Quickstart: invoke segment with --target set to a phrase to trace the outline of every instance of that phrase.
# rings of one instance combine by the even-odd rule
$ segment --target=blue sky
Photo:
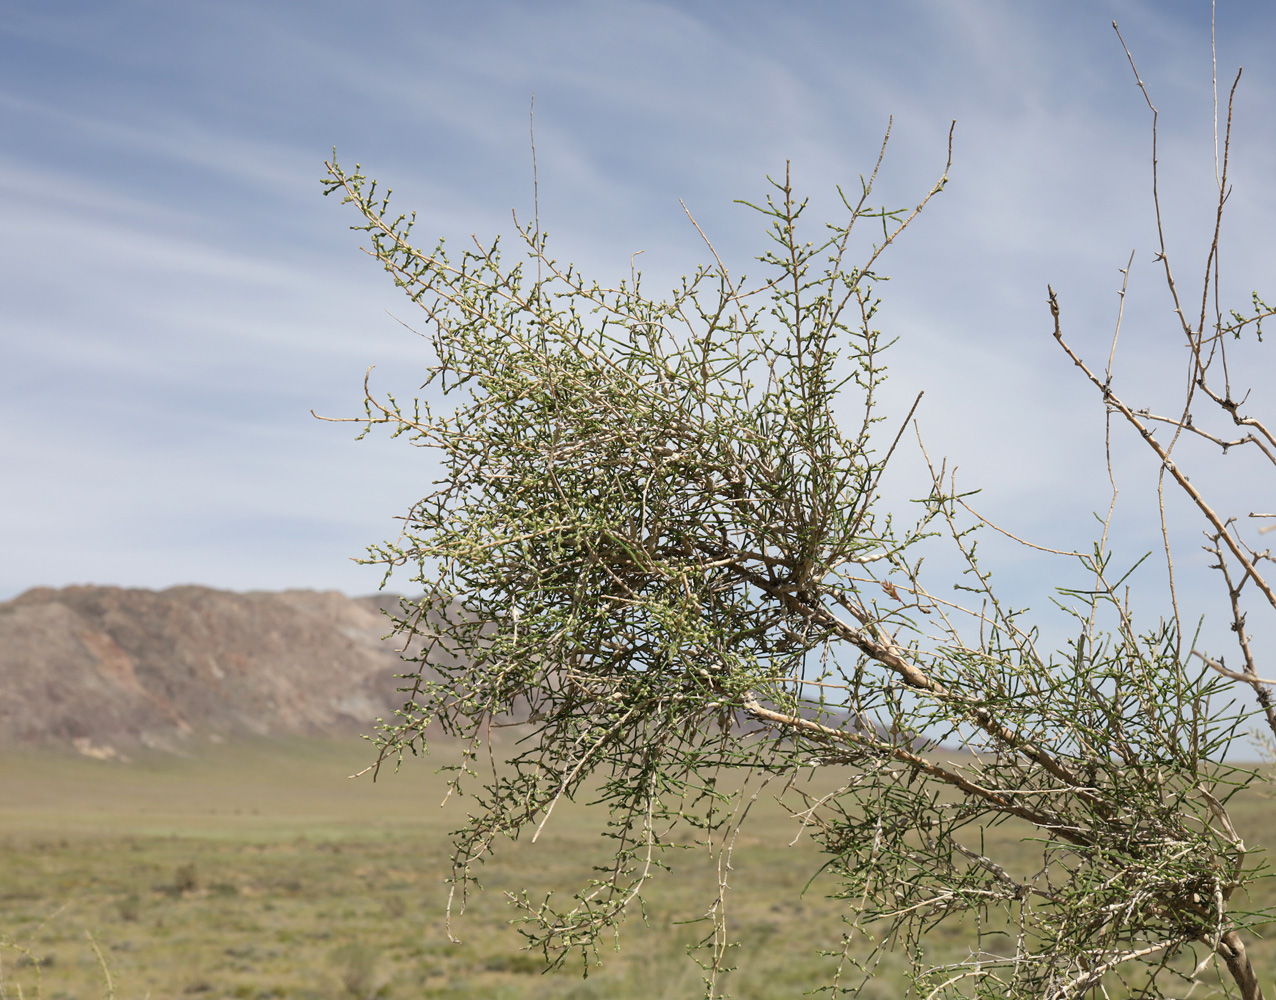
[[[535,94],[541,220],[556,254],[604,280],[622,277],[639,249],[650,288],[669,285],[704,256],[678,202],[682,198],[737,271],[765,248],[756,217],[731,200],[757,197],[788,160],[817,217],[873,160],[889,115],[895,128],[878,192],[888,204],[914,204],[942,170],[949,120],[958,120],[951,183],[889,261],[883,327],[898,336],[890,402],[901,416],[919,388],[927,447],[957,464],[987,512],[1042,544],[1084,546],[1107,499],[1101,406],[1052,341],[1044,286],[1058,289],[1070,339],[1101,364],[1112,332],[1122,265],[1136,249],[1117,380],[1139,405],[1172,398],[1181,380],[1176,334],[1153,260],[1149,116],[1110,22],[1118,20],[1161,113],[1162,190],[1171,252],[1189,287],[1203,265],[1215,189],[1208,1],[1192,2],[710,2],[236,2],[12,2],[0,13],[0,600],[36,585],[103,583],[153,587],[192,582],[236,589],[303,587],[373,592],[381,576],[350,559],[397,530],[394,518],[427,490],[434,471],[426,455],[383,437],[356,443],[352,429],[310,417],[358,413],[364,368],[375,364],[374,386],[407,395],[424,380],[425,348],[387,313],[412,321],[411,307],[362,253],[351,214],[319,191],[330,150],[394,187],[399,207],[419,211],[418,237],[489,238],[532,212],[528,106]],[[1275,284],[1276,81],[1270,58],[1276,7],[1222,2],[1218,14],[1220,87],[1244,64],[1234,150],[1236,187],[1224,233],[1225,288],[1237,303]],[[1150,462],[1121,434],[1122,550],[1136,555],[1157,545]],[[918,461],[904,457],[890,489],[897,500],[919,492]],[[1245,363],[1254,386],[1276,382],[1270,351]],[[1006,553],[1008,579],[1046,580]],[[1190,512],[1174,509],[1175,525],[1197,538]]]

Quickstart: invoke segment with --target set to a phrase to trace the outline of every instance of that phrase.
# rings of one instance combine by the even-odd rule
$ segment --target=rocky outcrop
[[[394,675],[408,669],[386,636],[391,626],[382,609],[398,605],[394,597],[349,598],[338,592],[301,591],[234,593],[195,586],[176,587],[162,591],[88,586],[60,589],[36,588],[0,605],[0,745],[60,743],[94,756],[112,756],[138,744],[174,750],[195,740],[238,736],[329,735],[372,731],[378,717],[389,718],[404,696],[395,690],[405,682]]]

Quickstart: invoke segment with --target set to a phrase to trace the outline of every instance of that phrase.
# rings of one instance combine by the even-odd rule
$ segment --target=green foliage
[[[1001,599],[977,558],[976,531],[957,488],[939,469],[915,523],[903,528],[882,506],[879,486],[905,426],[882,428],[878,402],[886,341],[877,326],[881,256],[947,181],[947,171],[914,210],[869,207],[877,167],[838,220],[809,242],[788,172],[754,208],[768,227],[761,282],[736,278],[716,255],[664,298],[648,298],[638,276],[608,289],[550,258],[543,232],[521,227],[526,260],[507,265],[496,242],[456,254],[412,245],[410,216],[392,216],[375,183],[332,162],[325,187],[361,212],[373,254],[425,313],[436,358],[425,383],[432,396],[408,407],[367,394],[365,431],[382,424],[440,455],[440,487],[411,508],[399,541],[371,551],[388,570],[408,564],[427,596],[404,609],[400,627],[422,641],[404,710],[381,734],[382,754],[419,753],[430,722],[470,740],[470,761],[455,778],[467,782],[494,725],[515,727],[521,743],[478,793],[480,808],[457,835],[454,879],[462,894],[499,839],[541,833],[558,802],[588,795],[604,815],[612,855],[564,905],[552,894],[513,893],[526,937],[554,963],[577,950],[588,964],[628,911],[641,908],[649,878],[690,842],[725,851],[701,959],[712,996],[728,966],[727,892],[734,841],[750,807],[739,786],[746,774],[770,777],[822,848],[848,908],[848,940],[866,937],[881,947],[861,963],[849,946],[831,988],[857,990],[888,948],[908,957],[919,996],[1077,997],[1102,984],[1162,997],[1213,955],[1232,968],[1249,915],[1232,905],[1257,873],[1226,812],[1229,799],[1255,775],[1222,762],[1245,717],[1228,699],[1228,681],[1190,654],[1174,622],[1136,626],[1104,546],[1065,556],[1086,582],[1059,594],[1079,638],[1053,654]],[[1035,864],[1015,870],[985,854],[984,830],[1011,820],[1038,846]],[[939,597],[920,569],[933,536],[946,537],[965,568],[956,598]],[[967,958],[935,962],[926,944],[938,925],[957,917],[975,928]],[[850,769],[843,785],[817,797],[803,794],[797,777],[826,766]],[[953,761],[941,743],[969,752]]]

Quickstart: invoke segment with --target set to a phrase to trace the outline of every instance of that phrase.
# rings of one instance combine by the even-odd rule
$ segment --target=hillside
[[[391,627],[381,609],[398,605],[395,596],[349,598],[337,592],[302,591],[235,593],[189,585],[157,591],[80,585],[63,589],[36,588],[0,605],[0,746],[64,744],[92,756],[112,757],[136,745],[167,749],[238,736],[335,735],[371,731],[378,717],[388,717],[402,698],[395,689],[404,682],[393,675],[406,669],[392,642],[382,639]]]

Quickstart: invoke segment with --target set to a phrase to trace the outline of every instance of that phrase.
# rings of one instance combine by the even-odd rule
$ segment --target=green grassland
[[[145,753],[128,764],[50,753],[0,756],[0,998],[314,998],[423,997],[565,998],[694,997],[701,992],[701,972],[686,951],[710,926],[683,922],[705,912],[716,895],[717,861],[704,850],[677,852],[651,883],[645,911],[625,924],[620,952],[604,947],[601,966],[582,980],[579,962],[545,975],[541,955],[523,951],[504,890],[578,887],[603,852],[594,817],[582,807],[562,807],[537,843],[505,844],[483,873],[485,888],[453,928],[460,943],[449,942],[444,923],[450,830],[464,822],[464,801],[439,808],[446,787],[433,759],[412,761],[375,783],[347,777],[368,762],[367,744],[313,741],[224,746],[190,757]],[[732,859],[729,931],[738,942],[724,989],[739,998],[795,997],[829,981],[842,936],[844,905],[824,895],[835,887],[818,881],[803,891],[822,858],[806,837],[793,840],[797,825],[762,788]],[[1268,833],[1276,807],[1259,793],[1238,816],[1244,832]],[[967,942],[961,927],[940,925],[931,944],[937,957],[961,954]],[[903,985],[888,959],[880,978],[860,996],[899,996]],[[1265,982],[1276,967],[1276,948],[1261,942],[1255,956]],[[1013,835],[999,826],[989,840]]]

